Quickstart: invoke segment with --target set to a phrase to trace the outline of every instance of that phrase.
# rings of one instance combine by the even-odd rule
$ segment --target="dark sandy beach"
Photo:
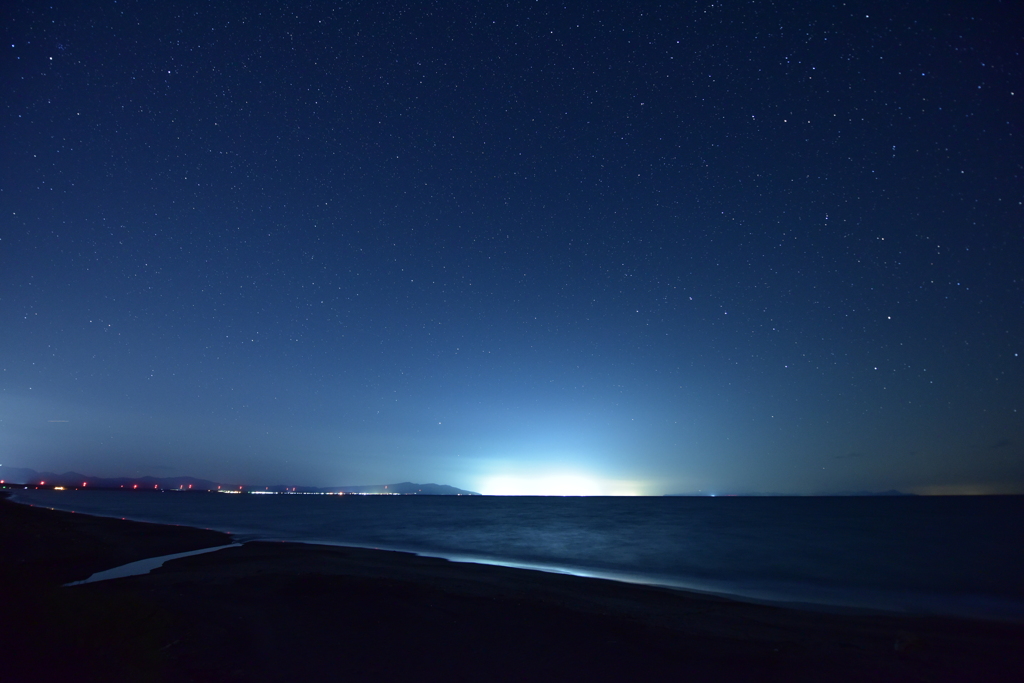
[[[320,681],[412,678],[421,681],[619,680],[778,681],[1016,681],[1024,679],[1024,625],[942,618],[828,614],[751,604],[671,590],[492,566],[456,563],[404,553],[288,543],[257,542],[173,561],[150,574],[70,587],[61,585],[137,559],[231,543],[229,535],[205,530],[124,521],[23,506],[0,499],[0,580],[3,586],[3,617],[0,628],[0,681]]]

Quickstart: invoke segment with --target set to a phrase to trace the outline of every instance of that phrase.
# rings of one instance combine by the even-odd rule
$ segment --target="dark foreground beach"
[[[623,680],[766,681],[1024,681],[1024,625],[942,618],[828,614],[745,603],[677,591],[501,567],[456,563],[404,553],[288,543],[256,542],[172,561],[150,574],[63,588],[94,573],[140,559],[231,543],[230,535],[206,530],[125,521],[24,506],[0,499],[0,581],[3,609],[0,625],[0,681],[332,681],[406,678],[419,681]]]

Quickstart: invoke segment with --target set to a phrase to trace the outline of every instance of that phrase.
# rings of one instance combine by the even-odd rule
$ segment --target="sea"
[[[262,495],[170,492],[48,491],[30,489],[13,492],[15,501],[97,515],[215,529],[232,533],[239,540],[281,540],[399,550],[461,562],[493,564],[698,591],[750,601],[832,611],[870,611],[941,615],[1024,622],[1024,496],[742,497],[595,497]]]

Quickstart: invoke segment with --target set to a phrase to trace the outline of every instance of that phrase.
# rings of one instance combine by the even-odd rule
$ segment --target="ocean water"
[[[743,498],[473,497],[246,495],[133,492],[16,490],[16,501],[106,516],[203,527],[232,532],[241,540],[260,539],[303,541],[409,551],[461,561],[492,563],[703,591],[757,601],[790,603],[819,608],[849,608],[1024,621],[1024,497],[925,497]]]

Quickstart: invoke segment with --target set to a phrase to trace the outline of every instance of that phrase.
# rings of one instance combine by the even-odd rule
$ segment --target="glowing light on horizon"
[[[533,477],[499,476],[486,479],[482,488],[481,493],[488,495],[531,495],[554,496],[578,496],[601,495],[600,486],[596,480],[588,476],[564,474]]]
[[[642,487],[632,482],[611,481],[580,473],[549,473],[536,476],[501,475],[484,478],[478,488],[479,492],[485,495],[525,495],[548,496],[626,496],[643,495]]]

